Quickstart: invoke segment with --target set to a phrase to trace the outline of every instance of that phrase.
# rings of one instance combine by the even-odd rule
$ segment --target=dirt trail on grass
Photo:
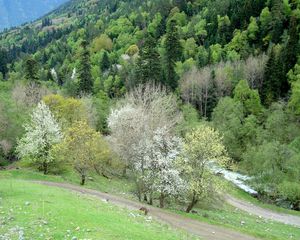
[[[226,198],[227,203],[235,207],[251,214],[259,216],[262,218],[271,220],[279,222],[290,225],[294,225],[295,226],[300,227],[300,217],[298,216],[291,215],[277,212],[257,206],[249,202],[235,198],[231,196],[227,195]]]
[[[146,205],[117,196],[105,193],[100,192],[95,190],[88,189],[73,185],[64,183],[59,183],[39,181],[32,181],[35,183],[56,187],[62,188],[82,193],[83,194],[94,196],[98,198],[103,201],[104,200],[116,205],[124,207],[135,210],[145,207],[149,210],[149,215],[154,217],[156,219],[164,222],[176,228],[184,230],[190,233],[200,237],[201,239],[212,240],[253,240],[258,239],[229,229],[209,224],[205,223],[185,217],[157,208]]]

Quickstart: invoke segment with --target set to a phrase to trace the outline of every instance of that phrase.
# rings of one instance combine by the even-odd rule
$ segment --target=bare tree
[[[3,132],[4,134],[5,135],[5,131],[9,126],[9,122],[7,118],[3,112],[4,112],[4,108],[3,103],[0,103],[0,149],[6,157],[8,155],[12,148],[12,144],[9,140],[5,139],[5,136],[3,137]]]
[[[252,56],[250,56],[245,62],[244,70],[245,80],[246,78],[248,82],[250,87],[253,89],[261,89],[263,84],[263,80],[265,69],[266,64],[268,60],[268,56],[264,54],[256,57]]]
[[[51,94],[51,92],[45,87],[38,84],[32,83],[25,85],[20,84],[16,84],[12,91],[12,97],[16,102],[18,105],[22,105],[29,106],[29,107],[34,106],[40,102],[44,96]]]
[[[195,67],[185,74],[184,75],[180,82],[181,96],[184,100],[184,101],[193,105],[197,107],[203,116],[207,117],[207,107],[209,96],[210,98],[209,92],[209,88],[212,87],[212,72],[209,66],[201,69],[200,70]]]
[[[244,61],[226,62],[222,62],[199,69],[195,67],[186,73],[185,73],[180,82],[180,86],[181,96],[184,101],[193,105],[200,111],[202,116],[206,117],[207,115],[208,100],[214,97],[218,99],[225,96],[230,96],[237,83],[241,80],[244,79],[248,81],[251,88],[258,89],[262,87],[265,65],[267,61],[267,55],[261,55],[256,57],[251,56]]]

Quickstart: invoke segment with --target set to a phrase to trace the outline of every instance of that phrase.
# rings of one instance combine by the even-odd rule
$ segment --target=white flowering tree
[[[150,193],[150,203],[152,191],[158,192],[158,183],[153,185],[153,181],[156,176],[149,174],[152,170],[156,171],[154,162],[152,160],[162,162],[161,169],[165,163],[167,165],[163,168],[169,168],[172,162],[169,155],[161,153],[162,149],[158,149],[158,144],[157,139],[159,129],[170,136],[176,125],[181,119],[181,115],[178,109],[176,97],[170,94],[161,86],[147,85],[138,87],[129,93],[125,98],[111,113],[108,119],[108,125],[111,131],[110,140],[112,147],[118,155],[122,158],[126,165],[133,173],[136,180],[138,197],[141,201],[144,193],[144,199],[147,199],[146,193]],[[170,193],[161,189],[162,196],[166,195],[170,195]],[[158,153],[157,157],[154,152]],[[166,178],[170,179],[171,175]],[[164,182],[162,178],[160,182]],[[156,186],[155,190],[153,186]]]
[[[62,138],[61,130],[59,125],[52,114],[50,110],[44,103],[45,102],[40,102],[36,108],[31,115],[31,119],[28,123],[24,125],[25,131],[25,135],[18,141],[17,151],[20,158],[25,158],[27,159],[40,170],[47,174],[49,169],[49,165],[54,161],[49,154],[51,149],[53,145],[59,143]]]
[[[198,127],[186,135],[185,139],[184,152],[184,156],[180,159],[179,164],[181,169],[183,173],[184,178],[187,183],[187,188],[188,194],[190,201],[188,206],[185,212],[190,212],[193,208],[199,201],[209,197],[212,195],[217,186],[214,177],[211,173],[209,168],[209,164],[212,160],[221,164],[227,164],[229,160],[226,150],[222,142],[222,138],[218,132],[212,128],[204,124],[203,124]]]
[[[145,128],[147,125],[145,121],[145,114],[141,108],[135,107],[129,104],[127,104],[112,111],[108,119],[108,125],[111,131],[110,137],[108,138],[114,151],[118,154],[123,161],[124,165],[124,176],[127,168],[133,169],[133,165],[137,157],[136,153],[135,148],[144,136],[146,133]]]
[[[110,138],[111,144],[116,153],[122,158],[127,168],[133,169],[136,161],[139,161],[140,156],[136,149],[139,145],[142,149],[148,140],[153,138],[154,133],[157,128],[167,127],[168,131],[172,131],[176,125],[181,119],[181,115],[178,109],[176,97],[170,94],[163,88],[159,86],[155,86],[150,84],[151,85],[140,86],[130,92],[120,104],[114,109],[112,111],[108,119],[108,123],[111,133]]]
[[[152,201],[152,194],[155,193],[159,194],[160,207],[163,208],[166,197],[171,196],[177,195],[183,191],[185,183],[180,176],[180,171],[176,167],[175,163],[177,158],[181,153],[182,149],[182,142],[180,138],[174,137],[170,134],[166,128],[160,128],[155,131],[153,139],[149,141],[146,147],[146,150],[143,150],[144,155],[144,159],[136,165],[137,170],[144,170],[141,177],[150,193],[150,201]]]

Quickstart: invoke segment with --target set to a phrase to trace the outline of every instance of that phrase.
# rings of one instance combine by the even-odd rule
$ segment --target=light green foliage
[[[249,55],[250,51],[250,47],[248,41],[247,31],[243,31],[237,30],[234,33],[234,35],[230,43],[227,44],[225,48],[226,51],[230,51],[234,50],[238,53],[243,57],[245,57]]]
[[[29,115],[28,113],[28,109],[22,105],[18,105],[13,99],[11,95],[12,86],[10,82],[0,82],[0,165],[4,164],[7,158],[11,157],[17,142],[17,139],[21,137],[24,131],[22,125],[26,122]]]
[[[251,164],[249,169],[252,174],[258,175],[262,178],[266,178],[271,179],[271,183],[279,183],[285,170],[287,170],[288,166],[287,161],[291,156],[292,152],[288,150],[287,146],[282,145],[278,142],[267,142],[257,147],[255,147],[249,151],[244,155],[244,159],[246,163]]]
[[[222,46],[219,44],[214,44],[216,45],[211,45],[210,48],[210,62],[213,63],[219,63],[217,62],[221,61],[223,52]]]
[[[134,44],[135,45],[132,45],[127,49],[126,54],[130,55],[128,56],[133,56],[139,52],[139,50],[138,46]]]
[[[249,24],[247,29],[248,35],[248,37],[249,39],[254,41],[255,40],[256,40],[258,32],[259,32],[259,28],[256,20],[254,17],[251,17],[250,20],[250,24]]]
[[[176,10],[174,10],[174,12],[172,12],[173,10],[171,10],[171,20],[172,19],[176,20],[176,22],[177,22],[179,26],[183,26],[186,25],[187,21],[187,17],[185,13],[183,12],[176,12]],[[173,8],[175,9],[177,8]]]
[[[279,194],[285,199],[291,201],[293,205],[293,206],[291,207],[296,208],[300,207],[299,201],[300,197],[300,183],[298,182],[290,182],[286,181],[282,183],[278,186],[278,188]]]
[[[181,63],[183,62],[177,62],[175,68],[176,74],[180,77],[182,77],[185,73],[189,71],[194,67],[196,66],[196,61],[192,58],[187,59],[185,62]]]
[[[183,52],[185,59],[194,58],[196,56],[197,52],[198,48],[197,50],[197,45],[195,40],[192,36],[192,38],[188,38],[185,42],[184,40],[182,44],[183,46]]]
[[[65,129],[66,128],[67,128],[77,121],[81,121],[88,120],[87,117],[87,111],[84,106],[82,102],[80,100],[73,98],[64,98],[63,96],[57,95],[48,95],[43,98],[43,100],[48,107],[49,107],[51,111],[59,121]]]
[[[243,127],[241,131],[242,137],[243,135],[242,142],[245,144],[246,148],[246,149],[251,146],[253,146],[257,144],[259,140],[258,139],[259,134],[262,130],[261,126],[258,124],[260,123],[258,119],[255,115],[250,115],[244,119]]]
[[[112,40],[105,34],[103,34],[98,37],[94,39],[91,45],[91,51],[95,53],[100,51],[103,50],[111,51],[113,47],[113,45]]]
[[[268,114],[264,124],[265,132],[261,132],[262,135],[261,138],[270,141],[274,139],[281,142],[282,143],[289,143],[298,137],[300,133],[300,128],[293,118],[286,110],[286,105],[281,103],[276,103],[272,105],[267,113]]]
[[[111,99],[102,91],[100,91],[93,99],[96,111],[97,111],[97,114],[96,129],[99,131],[104,134],[107,134],[108,132],[107,123],[107,119],[110,112]]]
[[[117,52],[122,53],[128,49],[131,45],[136,45],[134,44],[138,41],[137,40],[132,34],[128,33],[121,33],[115,40],[115,48],[119,50],[119,51]]]
[[[76,122],[69,128],[64,139],[60,144],[56,145],[53,149],[52,154],[63,162],[71,165],[74,169],[80,175],[81,179],[81,185],[84,185],[89,171],[94,169],[100,172],[100,173],[104,171],[104,166],[107,165],[111,158],[111,154],[108,145],[105,141],[101,135],[94,130],[90,128],[86,122]]]
[[[205,40],[203,39],[207,36],[206,25],[206,21],[205,19],[201,19],[194,27],[194,29],[196,36],[201,40]]]
[[[183,137],[191,130],[189,129],[193,129],[195,128],[201,123],[198,112],[197,111],[192,105],[186,104],[184,105],[183,105],[181,109],[183,116],[183,120],[177,127],[176,131]]]
[[[183,159],[179,160],[179,164],[182,169],[184,175],[187,182],[187,189],[188,195],[190,199],[190,203],[186,211],[190,212],[195,205],[201,200],[206,198],[213,197],[214,191],[217,191],[217,184],[209,170],[209,162],[214,161],[221,164],[227,164],[228,160],[226,150],[222,142],[222,138],[220,134],[212,128],[205,124],[201,124],[196,128],[186,135],[185,140],[184,150],[184,154]]]
[[[241,103],[235,101],[229,97],[225,97],[220,100],[214,111],[212,116],[213,124],[222,134],[224,137],[224,142],[225,146],[227,146],[230,156],[235,159],[240,159],[241,155],[242,155],[243,151],[241,144],[242,136],[242,129],[243,127],[242,122],[244,117],[243,114],[243,107]]]
[[[246,116],[250,114],[256,115],[256,116],[260,114],[262,110],[262,106],[261,104],[259,95],[257,90],[251,90],[246,80],[241,80],[236,87],[234,91],[234,99],[239,102],[242,103],[244,109],[244,113]]]
[[[289,73],[289,76],[292,87],[292,93],[288,105],[291,111],[298,116],[300,115],[300,73],[299,75],[300,69],[300,65],[297,64],[295,67],[294,71],[291,70]]]
[[[148,27],[148,31],[153,37],[157,38],[159,37],[162,21],[162,17],[160,13],[156,13],[152,21],[149,25]]]
[[[229,17],[227,15],[223,16],[218,15],[217,17],[218,23],[218,27],[219,31],[222,31],[223,28],[228,27],[232,24],[231,23]]]
[[[227,15],[223,16],[218,15],[217,18],[218,24],[217,39],[221,42],[219,43],[225,44],[228,40],[230,37],[230,30],[231,22],[228,16]]]
[[[128,34],[133,32],[134,28],[132,24],[128,18],[124,17],[121,17],[116,20],[112,20],[105,32],[111,37],[114,38],[118,37],[119,35],[124,33],[128,33]]]
[[[204,46],[200,46],[198,49],[198,53],[196,57],[199,67],[204,67],[209,61],[209,54],[205,47]]]
[[[244,154],[244,164],[249,172],[256,176],[255,183],[258,189],[267,195],[281,197],[295,204],[295,208],[299,207],[299,202],[295,201],[295,197],[299,196],[299,160],[299,156],[286,145],[273,140],[272,142],[265,142],[259,146],[251,148]],[[290,185],[285,181],[291,181]]]

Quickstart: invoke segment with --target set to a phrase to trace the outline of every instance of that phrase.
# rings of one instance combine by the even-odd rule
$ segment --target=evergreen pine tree
[[[38,65],[36,61],[32,58],[28,58],[25,62],[25,79],[30,83],[38,83],[39,78],[38,77]]]
[[[158,52],[157,52],[155,39],[149,34],[148,33],[145,37],[145,41],[140,53],[139,60],[138,58],[136,73],[137,71],[137,82],[140,83],[146,83],[152,81],[158,84],[161,80],[161,73],[160,56]]]
[[[187,1],[185,0],[174,0],[174,5],[176,6],[182,11],[186,12],[187,10]]]
[[[8,60],[8,56],[7,51],[3,50],[5,49],[0,49],[0,71],[3,75],[4,79],[6,75],[6,74],[8,71],[7,64]]]
[[[166,85],[167,85],[173,89],[173,90],[177,88],[178,84],[178,77],[176,74],[175,69],[176,61],[180,61],[182,54],[182,49],[180,41],[178,29],[176,20],[172,19],[168,22],[167,26],[167,30],[165,44],[165,51],[166,57],[165,55],[166,67],[165,65]]]
[[[86,40],[83,40],[81,44],[81,51],[79,57],[78,77],[79,79],[79,89],[78,89],[80,94],[88,94],[92,93],[93,87],[93,81],[91,73],[90,55],[87,45],[88,47],[88,44]]]
[[[110,61],[107,51],[104,51],[102,57],[100,67],[101,71],[103,72],[109,69],[111,64]]]
[[[297,24],[297,20],[295,16],[292,16],[290,20],[289,33],[289,39],[283,52],[284,55],[283,56],[285,65],[284,68],[285,73],[286,73],[294,67],[297,62],[297,56],[299,48],[299,34]]]
[[[270,105],[274,100],[278,100],[280,96],[280,91],[282,72],[282,67],[280,59],[277,54],[275,48],[273,47],[270,53],[269,58],[269,59],[266,65],[264,77],[264,81],[262,87],[260,91],[262,102],[266,105]]]
[[[279,43],[281,39],[281,36],[283,32],[284,26],[284,20],[283,5],[282,0],[271,0],[270,2],[272,19],[271,23],[272,31],[271,30],[272,42],[275,43]]]

